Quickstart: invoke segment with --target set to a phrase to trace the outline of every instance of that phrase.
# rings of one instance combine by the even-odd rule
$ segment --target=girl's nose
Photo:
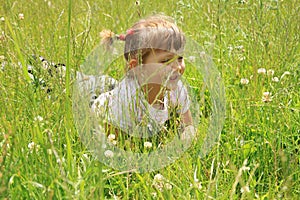
[[[185,70],[185,64],[183,59],[181,60],[175,61],[173,64],[173,68],[176,72],[177,71],[181,74],[183,74]]]

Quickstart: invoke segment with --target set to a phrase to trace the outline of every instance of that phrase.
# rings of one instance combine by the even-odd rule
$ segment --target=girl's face
[[[154,83],[162,85],[168,89],[171,90],[175,89],[177,86],[177,84],[185,70],[185,65],[183,57],[178,55],[174,53],[163,50],[153,50],[149,52],[149,54],[143,60],[143,64],[144,78],[146,78],[148,83]]]

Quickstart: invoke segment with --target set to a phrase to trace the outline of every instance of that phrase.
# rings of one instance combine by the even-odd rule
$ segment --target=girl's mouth
[[[170,76],[169,75],[169,80],[172,81],[178,80],[177,79],[181,76],[178,74],[174,74]]]

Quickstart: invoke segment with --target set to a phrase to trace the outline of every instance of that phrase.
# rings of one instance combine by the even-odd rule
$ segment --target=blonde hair
[[[126,34],[117,35],[107,30],[102,31],[102,43],[106,45],[109,49],[112,44],[115,39],[116,39],[125,41],[124,52],[124,58],[128,61],[132,58],[140,59],[143,60],[151,50],[156,49],[164,50],[179,54],[183,51],[185,44],[185,37],[183,33],[177,26],[171,18],[164,15],[154,15],[143,19],[142,19],[137,22],[129,29],[128,29]]]

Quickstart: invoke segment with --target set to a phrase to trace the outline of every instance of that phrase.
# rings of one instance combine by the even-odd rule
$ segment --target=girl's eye
[[[162,60],[161,63],[167,63],[171,61],[173,59],[164,59],[166,60]]]
[[[167,58],[169,59],[162,60],[161,63],[169,63],[174,61],[177,59],[175,58]],[[178,57],[177,60],[180,62],[182,62],[183,58],[182,56]]]

